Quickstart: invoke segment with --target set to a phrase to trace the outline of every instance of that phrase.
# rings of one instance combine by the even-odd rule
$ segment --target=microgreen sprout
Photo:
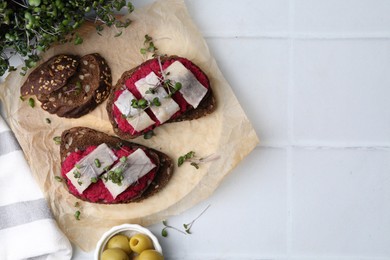
[[[146,33],[144,43],[144,47],[140,49],[140,53],[144,55],[148,53],[152,53],[154,57],[158,55],[157,52],[158,48],[154,45],[153,38],[147,34]]]
[[[220,158],[220,156],[216,154],[212,154],[205,157],[198,157],[196,156],[194,151],[191,151],[180,157],[178,159],[178,165],[179,167],[185,163],[183,162],[190,162],[190,165],[196,168],[197,169],[199,169],[199,164],[200,164],[216,160]]]
[[[61,137],[59,136],[55,136],[53,139],[53,141],[56,142],[54,143],[58,145],[61,144]]]
[[[98,181],[97,177],[92,177],[91,179],[91,183],[96,183]]]
[[[144,139],[151,139],[155,134],[153,130],[151,130],[147,132],[143,135]]]
[[[30,107],[34,108],[35,106],[35,100],[33,98],[29,98],[28,103]]]
[[[101,167],[101,163],[99,159],[96,158],[94,161],[95,166],[98,168],[100,168]]]
[[[62,177],[58,176],[56,176],[54,177],[56,181],[61,182],[62,182],[63,178],[62,180]]]
[[[127,161],[127,157],[126,156],[122,156],[120,159],[120,162],[125,163]]]
[[[107,180],[110,180],[114,183],[120,186],[122,185],[122,181],[124,178],[123,173],[123,169],[121,168],[117,168],[112,171],[109,171],[107,175]]]
[[[80,220],[80,218],[81,212],[78,210],[77,210],[74,215],[74,216],[76,220]]]
[[[162,221],[164,227],[161,232],[161,234],[163,237],[167,237],[168,236],[168,232],[167,229],[172,229],[177,231],[181,233],[186,235],[188,234],[192,234],[191,229],[195,222],[208,210],[211,205],[208,205],[199,215],[190,222],[183,225],[184,230],[178,228],[173,226],[169,225],[166,220]]]
[[[0,37],[0,77],[6,72],[16,70],[10,64],[10,59],[14,56],[20,59],[24,64],[22,68],[21,74],[25,75],[28,69],[34,67],[40,58],[40,54],[49,49],[52,45],[70,42],[77,45],[83,42],[82,36],[74,32],[86,21],[90,21],[95,22],[97,34],[101,34],[105,26],[112,27],[116,30],[115,38],[122,34],[121,28],[126,28],[132,22],[128,19],[123,20],[117,19],[115,15],[117,11],[125,11],[125,13],[130,13],[134,10],[134,6],[130,2],[123,0],[94,0],[86,1],[74,0],[70,1],[60,0],[53,1],[33,0],[11,0],[9,1],[0,1],[0,26],[2,30],[2,37]]]

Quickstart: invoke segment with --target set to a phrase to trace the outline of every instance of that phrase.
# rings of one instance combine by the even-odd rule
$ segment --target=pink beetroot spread
[[[75,165],[79,161],[93,151],[97,146],[89,146],[86,150],[82,151],[73,152],[66,158],[62,164],[62,177],[66,179],[68,186],[70,192],[80,198],[92,202],[99,202],[111,204],[116,203],[126,202],[132,199],[136,198],[142,194],[152,181],[156,174],[157,168],[155,168],[141,178],[134,184],[127,188],[124,192],[120,194],[114,199],[111,194],[105,186],[102,179],[98,179],[97,183],[92,183],[81,195],[71,182],[66,175]],[[129,155],[135,151],[127,147],[123,147],[117,150],[113,149],[113,151],[118,158]],[[153,159],[149,157],[152,162],[156,164]]]
[[[157,76],[161,77],[161,72],[159,64],[157,59],[153,59],[148,62],[144,65],[138,68],[132,75],[132,77],[126,80],[125,84],[128,90],[138,99],[142,98],[141,94],[140,94],[135,85],[135,82],[145,77],[153,71]],[[200,83],[205,87],[209,89],[210,87],[208,79],[206,75],[202,72],[200,68],[187,59],[179,57],[179,58],[172,59],[165,61],[162,65],[163,70],[164,70],[175,61],[180,61],[187,69],[191,71]],[[116,121],[119,129],[123,132],[129,133],[132,135],[136,135],[140,133],[134,130],[134,129],[122,115],[118,108],[113,104],[113,114]],[[172,119],[176,118],[192,107],[190,104],[189,105],[178,91],[172,97],[175,101],[180,106],[180,110],[174,114],[171,118]],[[142,133],[145,133],[151,130],[157,126],[161,125],[161,124],[151,111],[148,108],[146,111],[152,120],[156,122],[155,124],[143,130]],[[123,91],[121,88],[114,93],[114,103]]]

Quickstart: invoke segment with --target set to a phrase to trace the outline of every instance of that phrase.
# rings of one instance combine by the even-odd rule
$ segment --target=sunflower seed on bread
[[[31,95],[44,94],[48,94],[63,87],[67,82],[70,77],[76,72],[79,62],[79,57],[74,55],[61,54],[53,57],[39,66],[31,72],[27,79],[22,86],[20,91],[22,96]]]

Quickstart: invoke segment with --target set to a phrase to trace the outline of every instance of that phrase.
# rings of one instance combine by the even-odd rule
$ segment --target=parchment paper
[[[254,130],[228,84],[221,73],[202,36],[193,23],[182,0],[160,0],[129,15],[133,22],[120,37],[114,37],[116,30],[106,28],[101,37],[88,24],[80,30],[84,37],[84,44],[77,46],[71,44],[56,46],[45,53],[44,60],[56,54],[66,53],[83,55],[94,52],[100,53],[111,67],[114,85],[124,71],[131,69],[149,58],[143,55],[139,51],[143,44],[145,34],[151,35],[161,54],[185,56],[203,69],[209,77],[217,100],[217,110],[212,114],[197,120],[167,124],[155,130],[156,136],[149,140],[139,137],[133,141],[166,152],[175,162],[179,156],[193,150],[200,156],[219,154],[221,159],[200,165],[198,170],[188,164],[176,169],[169,184],[161,192],[142,202],[119,205],[102,205],[79,201],[80,207],[75,207],[76,198],[69,194],[64,183],[56,181],[54,177],[60,174],[59,146],[52,141],[54,136],[59,136],[63,130],[76,126],[86,126],[114,135],[107,116],[104,103],[91,113],[78,119],[66,119],[51,115],[41,109],[38,101],[35,108],[31,108],[27,101],[23,102],[19,99],[19,90],[26,77],[20,76],[18,71],[11,73],[0,87],[0,94],[8,121],[22,147],[33,174],[44,193],[55,217],[60,227],[69,239],[85,251],[92,250],[103,232],[115,225],[126,223],[137,223],[145,226],[161,221],[174,214],[178,214],[211,195],[225,176],[247,155],[251,152],[259,141]],[[80,220],[75,219],[74,214],[77,209],[81,212]],[[50,118],[51,124],[46,123],[45,118]]]

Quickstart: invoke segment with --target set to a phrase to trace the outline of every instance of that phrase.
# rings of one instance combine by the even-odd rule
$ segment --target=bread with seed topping
[[[62,54],[53,57],[39,66],[31,72],[27,79],[21,87],[21,96],[33,95],[42,94],[48,94],[63,87],[67,82],[70,77],[76,72],[79,62],[79,57],[74,55]]]
[[[107,98],[110,92],[112,80],[110,68],[104,58],[97,53],[93,53],[81,57],[74,55],[67,55],[63,54],[57,55],[42,64],[31,73],[21,88],[21,92],[22,96],[31,95],[35,95],[40,102],[43,109],[51,114],[55,114],[60,117],[71,118],[78,118],[88,113],[95,108]]]
[[[37,99],[41,102],[41,107],[48,112],[52,114],[56,114],[60,117],[73,118],[78,118],[88,113],[95,108],[107,98],[110,91],[112,78],[111,77],[111,71],[105,60],[98,53],[93,53],[81,57],[76,73],[69,79],[67,84],[62,88],[52,92],[48,95],[44,94],[37,95]]]

